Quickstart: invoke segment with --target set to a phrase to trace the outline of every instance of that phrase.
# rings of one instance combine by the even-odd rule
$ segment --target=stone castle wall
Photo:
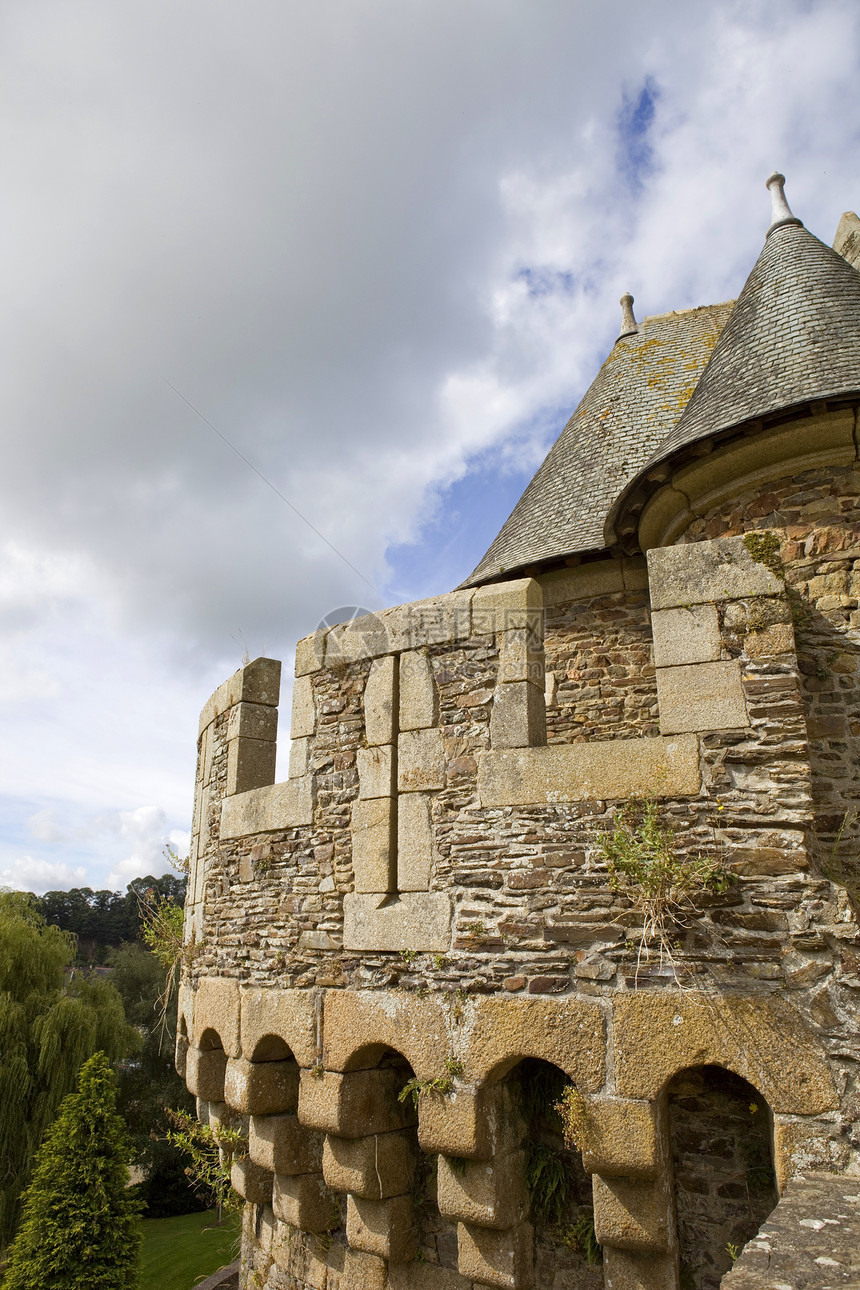
[[[602,561],[402,607],[301,641],[296,656],[289,780],[274,784],[279,663],[257,659],[218,689],[201,716],[187,936],[190,966],[182,993],[179,1059],[205,1119],[240,1118],[250,1133],[249,1157],[235,1166],[235,1182],[246,1199],[244,1285],[323,1290],[470,1290],[474,1287],[640,1287],[711,1286],[728,1265],[724,1249],[750,1222],[749,1177],[734,1177],[750,1157],[735,1080],[747,1080],[767,1127],[759,1200],[805,1168],[857,1170],[858,937],[845,887],[854,857],[858,704],[856,463],[767,479],[678,522],[658,495],[651,509],[674,536],[641,558]],[[674,931],[673,965],[638,958],[641,916],[609,881],[600,841],[632,800],[654,798],[682,856],[716,855],[733,878],[727,891],[702,897]],[[561,1159],[557,1125],[527,1114],[531,1090],[555,1072],[581,1095],[583,1152],[564,1159],[577,1187],[552,1223],[534,1202],[525,1181],[532,1142]],[[592,1268],[572,1233],[592,1213],[604,1266]],[[724,1129],[709,1174],[694,1164],[715,1123]]]
[[[684,536],[688,541],[767,528],[781,537],[780,555],[790,593],[811,751],[816,812],[815,841],[819,863],[856,884],[860,878],[860,782],[855,771],[860,762],[860,482],[857,462],[836,467],[814,469],[746,489],[731,506],[716,508],[695,522]]]
[[[606,562],[545,576],[540,580],[543,592],[548,743],[561,743],[659,735],[656,683],[652,652],[647,571],[644,559]]]

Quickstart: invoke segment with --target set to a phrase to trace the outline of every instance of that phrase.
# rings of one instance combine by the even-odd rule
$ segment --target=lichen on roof
[[[607,513],[620,492],[676,424],[726,324],[734,304],[729,302],[644,318],[635,334],[619,337],[592,384],[481,562],[463,585],[472,585],[500,577],[530,564],[605,547]]]

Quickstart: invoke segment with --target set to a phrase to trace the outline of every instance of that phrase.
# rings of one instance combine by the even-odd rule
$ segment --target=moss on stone
[[[781,546],[778,536],[770,531],[757,531],[746,534],[743,539],[743,545],[754,561],[763,565],[776,575],[780,580],[785,581],[785,573],[780,554]]]

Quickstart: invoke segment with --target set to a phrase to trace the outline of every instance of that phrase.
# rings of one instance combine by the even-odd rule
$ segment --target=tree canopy
[[[115,1110],[116,1078],[104,1053],[98,1051],[81,1068],[78,1091],[67,1096],[38,1154],[33,1179],[26,1195],[22,1223],[11,1248],[4,1290],[92,1290],[131,1290],[137,1279],[141,1237],[139,1218],[141,1204],[133,1188],[128,1188],[128,1165],[132,1148],[122,1120]]]
[[[37,908],[47,923],[73,933],[79,940],[79,956],[103,960],[108,947],[115,947],[123,942],[137,940],[141,925],[140,902],[148,890],[182,907],[187,879],[182,875],[168,873],[157,877],[151,875],[133,880],[123,892],[104,890],[95,891],[89,887],[73,888],[68,891],[51,891],[35,899]]]
[[[100,1049],[112,1060],[125,1056],[140,1046],[137,1032],[125,1020],[122,1001],[114,986],[102,979],[90,979],[74,971],[75,939],[69,932],[46,924],[31,896],[21,893],[0,892],[0,1162],[0,1251],[8,1243],[17,1224],[21,1193],[28,1180],[33,1157],[63,1098],[72,1091],[83,1061]]]

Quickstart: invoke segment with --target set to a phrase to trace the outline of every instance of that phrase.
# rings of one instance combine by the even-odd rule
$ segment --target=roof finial
[[[773,172],[766,181],[766,187],[771,191],[772,213],[771,223],[768,229],[768,234],[778,227],[788,224],[802,225],[801,221],[794,216],[789,206],[784,193],[785,176],[778,172]]]
[[[638,334],[638,326],[635,319],[632,308],[634,301],[633,297],[629,292],[622,295],[619,302],[622,307],[622,319],[621,328],[617,340],[633,334]]]

